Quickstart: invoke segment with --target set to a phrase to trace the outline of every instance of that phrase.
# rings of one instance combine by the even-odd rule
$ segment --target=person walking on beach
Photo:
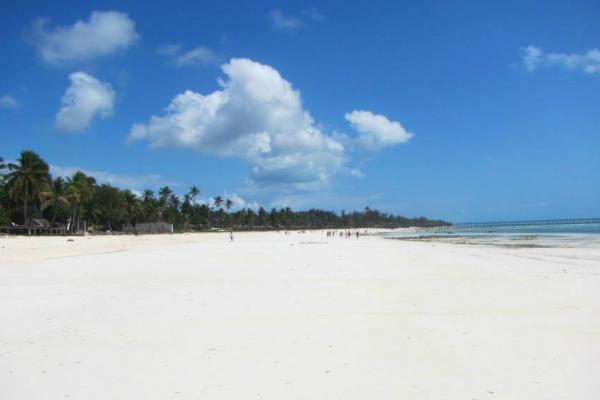
[[[232,243],[234,239],[233,228],[230,232],[230,240]]]

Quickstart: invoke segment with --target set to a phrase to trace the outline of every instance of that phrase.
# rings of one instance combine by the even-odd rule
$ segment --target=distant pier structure
[[[456,229],[482,229],[504,227],[517,227],[532,226],[555,225],[596,224],[600,224],[600,218],[576,218],[574,219],[556,219],[509,221],[485,222],[455,223],[447,226],[441,226],[425,228],[428,231],[448,231]]]

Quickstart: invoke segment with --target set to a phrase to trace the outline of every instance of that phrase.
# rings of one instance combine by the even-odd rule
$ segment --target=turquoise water
[[[435,238],[453,240],[451,239],[474,239],[478,241],[491,242],[499,242],[530,241],[535,242],[544,241],[561,242],[586,241],[591,240],[598,244],[600,239],[600,224],[573,224],[571,225],[552,225],[530,226],[483,228],[450,228],[438,231],[434,230],[416,230],[386,232],[382,236],[390,238],[409,239],[433,239]]]
[[[558,236],[596,236],[600,235],[600,224],[575,224],[571,225],[550,225],[532,226],[510,227],[506,227],[467,229],[451,229],[450,232],[462,236],[477,235],[475,236],[496,235],[516,235],[523,236],[527,235],[557,237]]]

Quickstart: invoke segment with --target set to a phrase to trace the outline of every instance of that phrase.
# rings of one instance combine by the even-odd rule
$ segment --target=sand
[[[304,234],[262,233],[237,234],[232,244],[226,234],[203,234],[74,238],[0,238],[0,398],[9,400],[80,399],[279,399],[600,399],[600,248],[505,248],[445,243],[409,242],[370,237],[355,239],[329,239],[321,232]]]

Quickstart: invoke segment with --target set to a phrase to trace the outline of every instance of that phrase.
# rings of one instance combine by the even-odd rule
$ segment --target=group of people
[[[325,235],[329,238],[335,238],[337,235],[341,238],[352,238],[354,235],[357,239],[361,236],[359,230],[327,230]],[[234,232],[232,228],[229,233],[229,237],[231,242],[235,241],[234,240]],[[284,231],[284,235],[291,235],[291,231]],[[306,233],[306,231],[297,231],[297,233]],[[365,232],[366,235],[366,229]]]
[[[334,230],[330,230],[326,231],[327,238],[332,238],[336,237],[336,234],[340,237],[350,238],[354,236],[358,239],[360,235],[359,231],[357,230],[353,232],[350,230],[339,230],[341,231],[337,232]]]

